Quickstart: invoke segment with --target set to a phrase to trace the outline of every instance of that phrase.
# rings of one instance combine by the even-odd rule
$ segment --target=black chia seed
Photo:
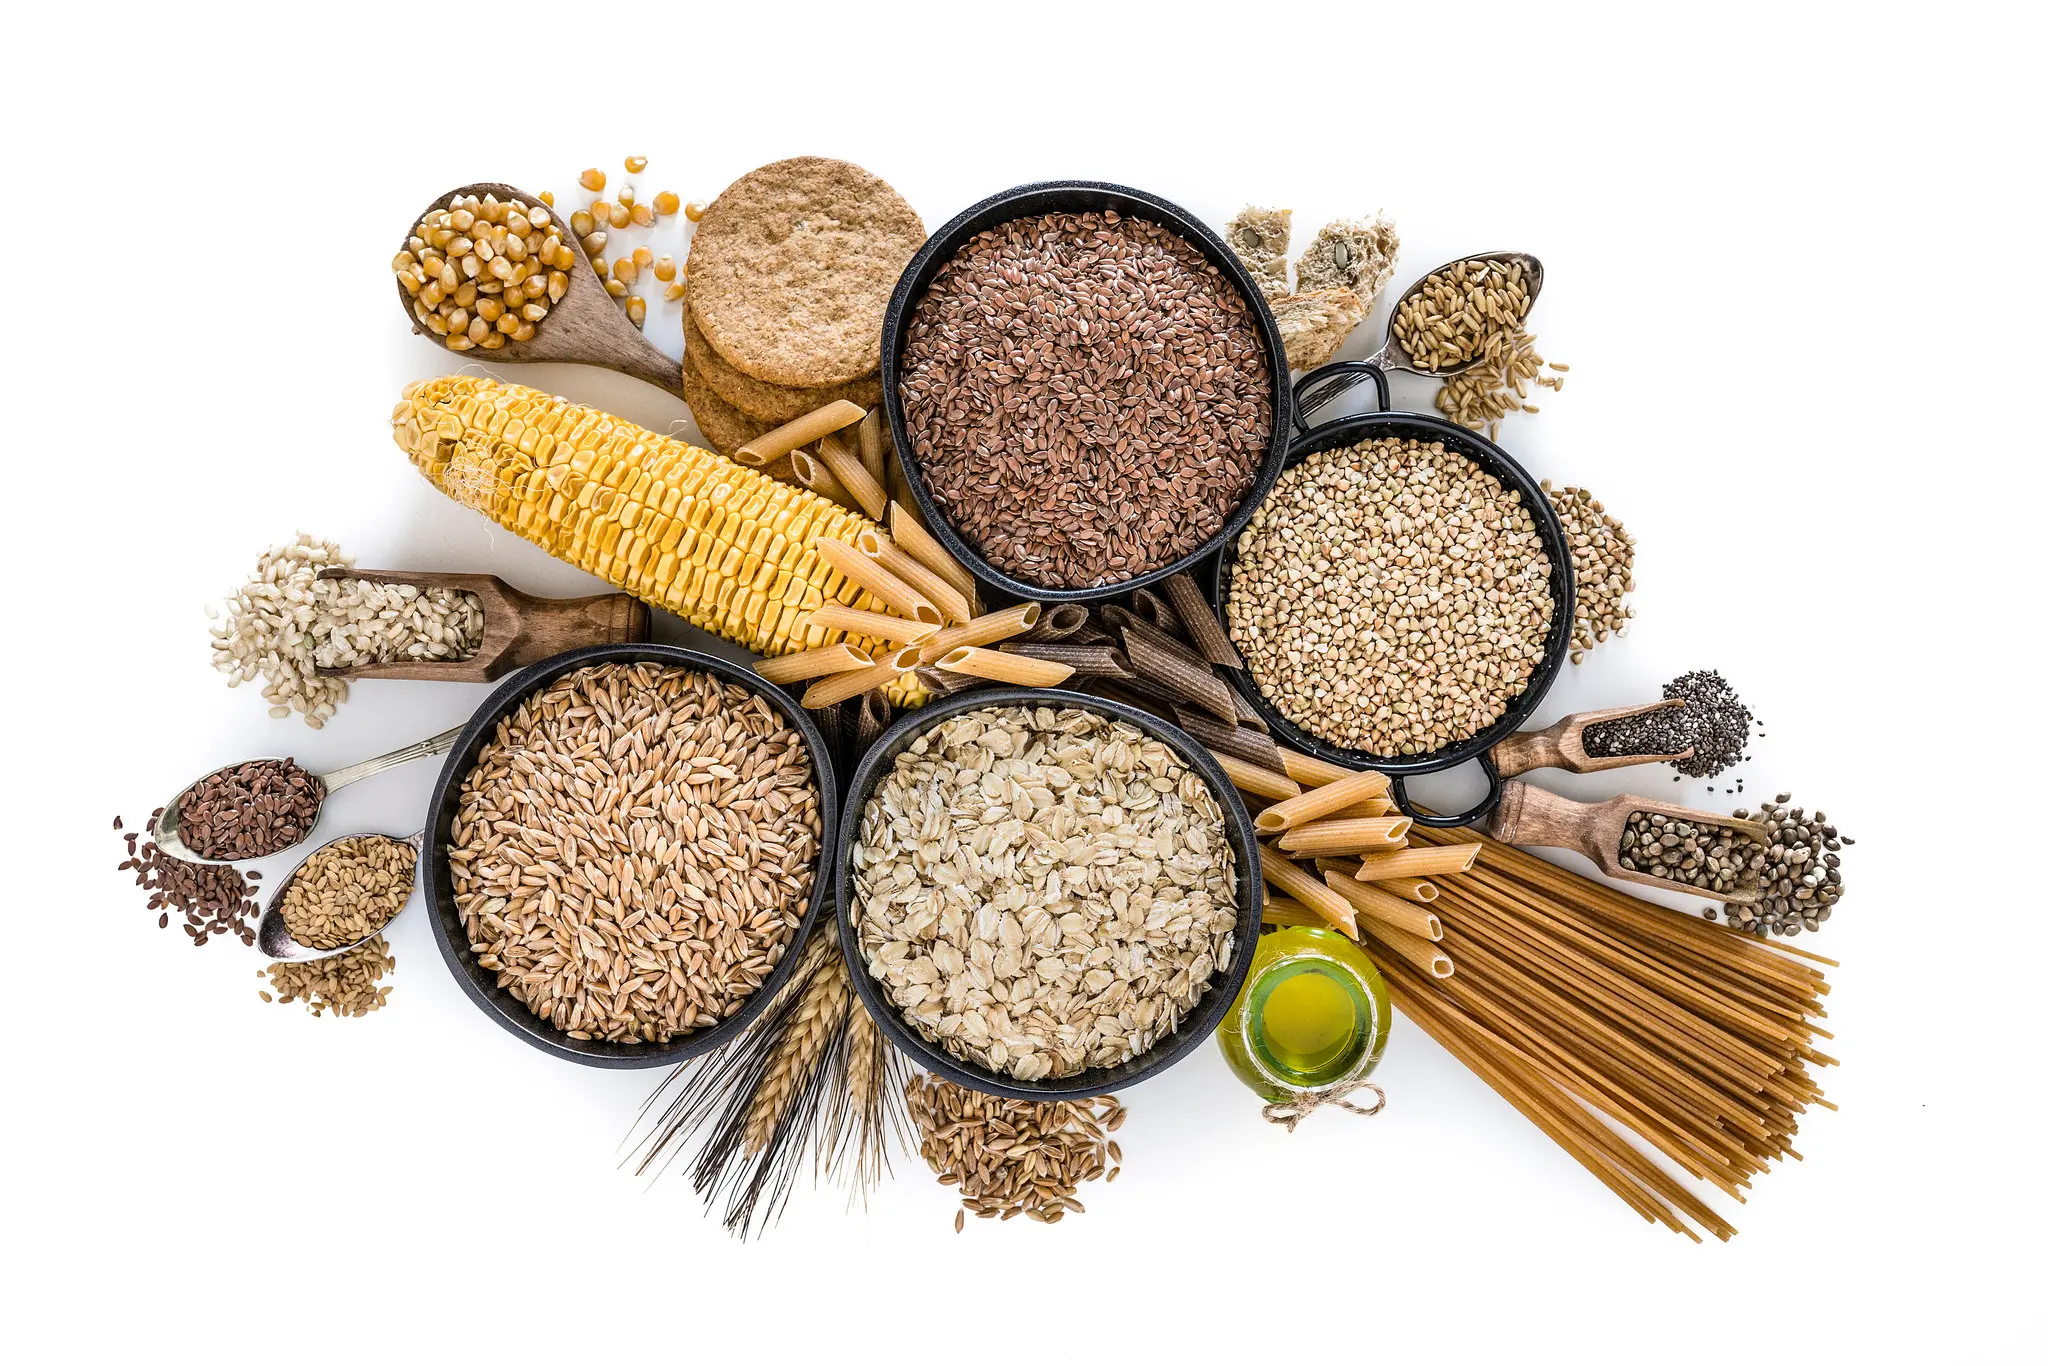
[[[1587,754],[1594,757],[1676,753],[1692,747],[1693,757],[1672,764],[1682,774],[1695,777],[1714,777],[1745,757],[1753,715],[1718,671],[1704,670],[1685,674],[1663,686],[1664,699],[1682,699],[1685,706],[1588,726],[1582,737]]]

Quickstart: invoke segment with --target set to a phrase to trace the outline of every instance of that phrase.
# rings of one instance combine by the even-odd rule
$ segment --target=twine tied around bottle
[[[1301,1121],[1321,1107],[1334,1106],[1356,1115],[1369,1117],[1380,1112],[1386,1104],[1385,1092],[1376,1084],[1363,1079],[1352,1083],[1317,1092],[1295,1092],[1288,1100],[1267,1104],[1260,1112],[1268,1122],[1284,1125],[1290,1134]],[[1375,1098],[1370,1106],[1360,1106],[1346,1098],[1361,1090],[1370,1090]]]

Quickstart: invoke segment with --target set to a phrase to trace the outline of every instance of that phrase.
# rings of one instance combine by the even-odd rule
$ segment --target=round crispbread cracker
[[[682,362],[684,396],[701,434],[720,454],[729,456],[742,445],[777,425],[758,421],[730,407],[706,382],[692,352],[687,347]]]
[[[884,311],[899,277],[926,236],[920,217],[889,185],[851,162],[801,156],[761,167],[728,186],[709,207],[695,231],[686,268],[690,305],[700,331],[730,366],[758,380],[787,387],[810,388],[851,383],[877,370]]]
[[[842,385],[808,388],[794,388],[762,382],[732,367],[710,344],[686,306],[682,316],[685,353],[696,356],[697,369],[704,383],[736,410],[750,417],[776,426],[843,398],[868,409],[879,403],[881,390],[879,372]]]

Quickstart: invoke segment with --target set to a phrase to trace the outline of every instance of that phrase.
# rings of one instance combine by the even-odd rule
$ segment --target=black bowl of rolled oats
[[[1118,1092],[1171,1066],[1212,1034],[1242,985],[1260,923],[1264,889],[1252,821],[1222,770],[1199,744],[1172,724],[1114,701],[1056,689],[990,688],[956,694],[905,715],[872,745],[855,772],[837,847],[836,884],[840,933],[861,1002],[895,1044],[926,1069],[962,1085],[1017,1099],[1050,1099]]]
[[[885,316],[882,346],[883,400],[908,484],[927,526],[973,573],[1016,597],[1050,602],[1095,600],[1134,590],[1188,568],[1236,533],[1280,472],[1293,407],[1284,349],[1265,299],[1235,253],[1193,215],[1166,200],[1129,187],[1084,180],[1023,185],[983,199],[934,233],[901,276]]]

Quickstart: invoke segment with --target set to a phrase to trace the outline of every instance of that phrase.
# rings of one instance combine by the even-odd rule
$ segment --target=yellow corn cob
[[[814,543],[825,536],[849,543],[875,524],[860,514],[705,450],[530,388],[472,375],[450,375],[409,385],[392,415],[395,439],[425,476],[445,493],[562,559],[688,622],[762,655],[780,655],[849,639],[878,653],[890,647],[876,639],[800,625],[805,615],[828,600],[876,611],[887,607],[821,561]],[[923,686],[907,674],[887,689],[892,701],[913,706],[927,698]]]

